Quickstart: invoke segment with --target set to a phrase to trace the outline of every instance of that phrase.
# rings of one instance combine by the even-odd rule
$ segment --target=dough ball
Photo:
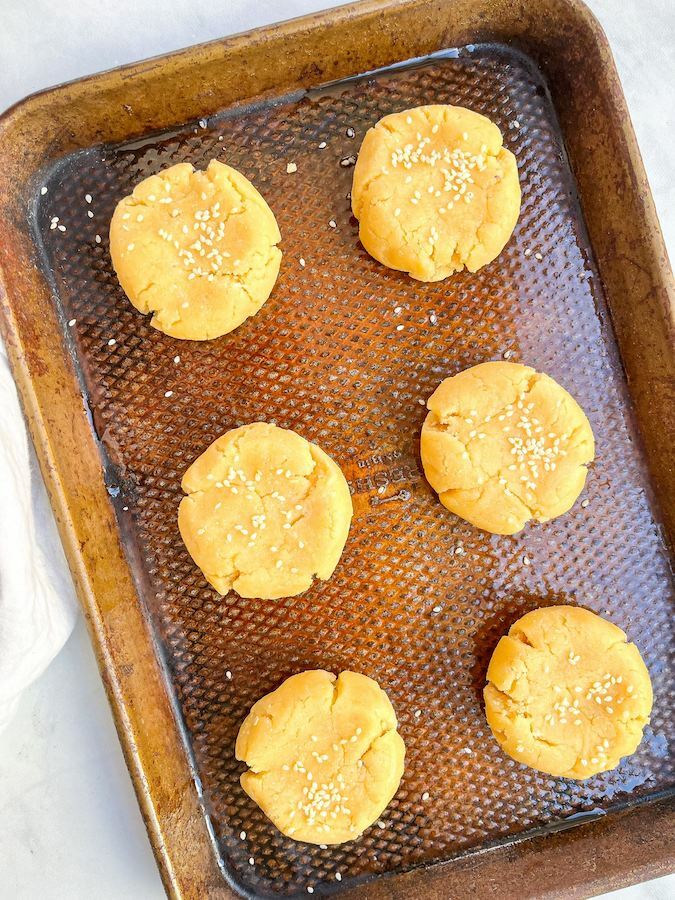
[[[448,509],[479,528],[499,535],[519,532],[530,519],[545,522],[569,511],[584,487],[588,464],[594,459],[594,440],[590,425],[583,411],[572,397],[550,377],[524,365],[505,362],[488,362],[468,369],[443,381],[428,401],[429,411],[421,434],[421,456],[426,477]]]
[[[308,589],[315,576],[325,581],[331,576],[340,558],[349,530],[353,509],[348,485],[338,465],[319,448],[292,431],[264,423],[254,423],[231,430],[216,440],[196,459],[183,476],[182,487],[187,496],[181,501],[178,516],[179,529],[188,551],[211,585],[222,595],[233,589],[241,596],[271,599],[294,596]]]
[[[484,693],[487,720],[495,737],[503,749],[516,760],[548,774],[575,779],[584,779],[616,767],[622,757],[632,754],[639,745],[652,708],[652,689],[649,675],[638,650],[618,627],[591,612],[577,607],[556,606],[536,610],[523,616],[498,643],[489,665]]]
[[[386,116],[367,132],[360,150],[354,173],[352,192],[352,209],[359,222],[360,240],[370,255],[390,268],[408,272],[413,278],[426,282],[441,280],[465,268],[473,273],[497,257],[511,236],[519,215],[521,196],[516,160],[512,153],[503,147],[500,129],[484,116],[465,108],[431,104]]]
[[[134,188],[133,193],[118,203],[110,225],[110,246],[112,261],[121,285],[133,305],[143,313],[152,313],[151,325],[169,335],[181,339],[206,340],[226,335],[259,310],[271,293],[279,271],[281,252],[276,245],[281,238],[274,215],[260,194],[244,176],[225,164],[212,160],[205,171],[197,171],[188,163],[178,164],[145,179]]]
[[[373,679],[347,670],[337,677],[328,671],[314,670],[289,677],[280,687],[257,702],[242,725],[236,743],[236,758],[246,763],[250,770],[241,776],[242,787],[282,833],[297,840],[315,844],[337,844],[355,839],[379,818],[398,788],[404,767],[405,746],[397,730],[396,716],[387,695]]]

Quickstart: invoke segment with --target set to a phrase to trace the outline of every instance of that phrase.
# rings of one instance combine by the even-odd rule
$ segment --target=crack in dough
[[[536,610],[523,616],[498,643],[489,665],[484,693],[487,721],[501,747],[515,759],[549,774],[576,779],[584,779],[617,766],[621,758],[635,752],[651,713],[652,691],[649,675],[638,650],[618,627],[589,611],[577,607],[556,606]]]
[[[423,281],[438,281],[464,268],[475,271],[495,258],[511,236],[519,215],[521,196],[516,159],[504,146],[501,131],[483,115],[460,107],[430,105],[407,110],[384,117],[366,133],[355,168],[352,190],[352,210],[359,223],[359,233],[362,244],[371,256],[391,268],[407,272],[414,278]]]
[[[428,401],[429,412],[422,429],[421,454],[425,474],[444,506],[471,523],[492,533],[511,534],[519,532],[529,520],[544,522],[569,511],[584,487],[588,466],[594,458],[594,439],[590,425],[582,409],[566,391],[551,378],[526,366],[507,362],[490,362],[473,367],[443,381]]]
[[[355,839],[380,816],[397,790],[403,771],[405,748],[397,729],[397,719],[388,697],[375,681],[357,673],[343,671],[337,678],[330,672],[315,669],[290,677],[280,687],[256,702],[241,727],[235,747],[236,757],[250,767],[240,778],[243,788],[278,828],[289,837],[311,843],[336,844]]]
[[[327,581],[338,564],[349,530],[353,509],[348,485],[339,467],[323,450],[291,431],[264,423],[254,423],[232,430],[219,438],[192,464],[183,477],[182,486],[186,495],[179,506],[178,521],[182,537],[190,554],[209,582],[222,595],[233,589],[242,596],[269,599],[294,596],[309,589],[315,577]]]
[[[271,293],[279,272],[281,253],[277,245],[281,238],[274,215],[253,185],[241,173],[213,159],[205,171],[197,171],[188,163],[178,164],[146,179],[135,187],[133,193],[118,203],[110,225],[110,245],[112,261],[122,287],[134,306],[144,313],[152,313],[151,325],[176,338],[206,340],[227,334],[260,309]]]

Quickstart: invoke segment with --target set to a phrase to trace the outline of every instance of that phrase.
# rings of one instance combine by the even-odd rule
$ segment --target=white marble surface
[[[84,626],[81,619],[67,646],[42,677],[24,694],[17,716],[0,739],[0,900],[136,900],[157,900],[164,896]],[[110,3],[82,0],[0,0],[0,110],[33,91],[81,75],[328,6],[327,0],[286,0],[282,2],[235,0],[116,0]],[[675,81],[675,0],[590,0],[589,4],[605,27],[616,57],[671,256],[675,247],[675,181],[672,176],[672,147],[675,143],[673,88]],[[675,875],[611,895],[622,900],[664,900],[675,897]]]

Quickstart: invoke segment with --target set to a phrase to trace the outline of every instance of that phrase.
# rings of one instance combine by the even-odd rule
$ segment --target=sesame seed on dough
[[[481,364],[444,380],[428,401],[429,412],[422,431],[421,454],[426,477],[448,509],[480,528],[498,534],[516,534],[531,518],[542,523],[568,511],[583,488],[588,465],[594,458],[594,439],[588,420],[574,399],[550,377],[520,364],[500,361]],[[523,556],[523,564],[528,565],[530,560]]]
[[[254,186],[237,171],[213,159],[205,171],[197,171],[187,163],[178,164],[146,179],[136,186],[132,194],[119,202],[112,219],[110,233],[110,252],[120,283],[131,301],[142,313],[152,313],[152,325],[174,337],[201,340],[213,338],[231,331],[256,312],[268,297],[278,274],[281,253],[277,246],[280,236],[273,214]],[[154,270],[159,274],[148,284],[147,270]]]
[[[513,231],[520,207],[520,190],[515,158],[503,145],[499,129],[486,118],[474,112],[458,107],[436,105],[423,107],[387,116],[366,134],[356,164],[352,194],[352,209],[359,222],[359,234],[364,247],[373,257],[391,268],[406,271],[419,281],[436,281],[464,268],[475,271],[497,256]],[[401,225],[392,228],[392,215]],[[471,126],[462,132],[462,124]]]
[[[532,611],[514,623],[496,647],[487,672],[487,686],[484,691],[487,720],[498,742],[508,754],[518,753],[519,760],[550,774],[570,778],[585,778],[616,767],[621,758],[635,752],[651,710],[652,690],[648,672],[635,645],[627,642],[625,634],[614,624],[581,607],[555,606]],[[631,706],[626,714],[616,712],[613,702],[615,696]]]
[[[211,585],[222,595],[233,589],[242,596],[269,599],[294,596],[308,590],[315,577],[325,580],[330,576],[338,563],[348,533],[352,514],[352,505],[348,486],[337,464],[318,447],[293,432],[265,423],[254,423],[228,432],[208,447],[183,476],[182,486],[187,495],[179,506],[179,529],[189,552]],[[199,537],[197,529],[209,525],[209,540]]]
[[[294,839],[326,847],[356,838],[379,818],[397,788],[403,769],[404,745],[396,730],[396,717],[387,696],[374,681],[359,674],[343,671],[338,680],[329,672],[319,670],[300,673],[286,680],[280,687],[257,702],[242,725],[236,742],[235,755],[250,767],[241,778],[242,787],[281,831]]]

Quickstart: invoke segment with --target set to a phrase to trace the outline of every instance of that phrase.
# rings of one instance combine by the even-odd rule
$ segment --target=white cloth
[[[77,614],[77,607],[72,584],[44,486],[26,430],[4,348],[0,342],[0,732],[6,725],[15,711],[21,692],[40,675],[60,650],[73,629]]]

